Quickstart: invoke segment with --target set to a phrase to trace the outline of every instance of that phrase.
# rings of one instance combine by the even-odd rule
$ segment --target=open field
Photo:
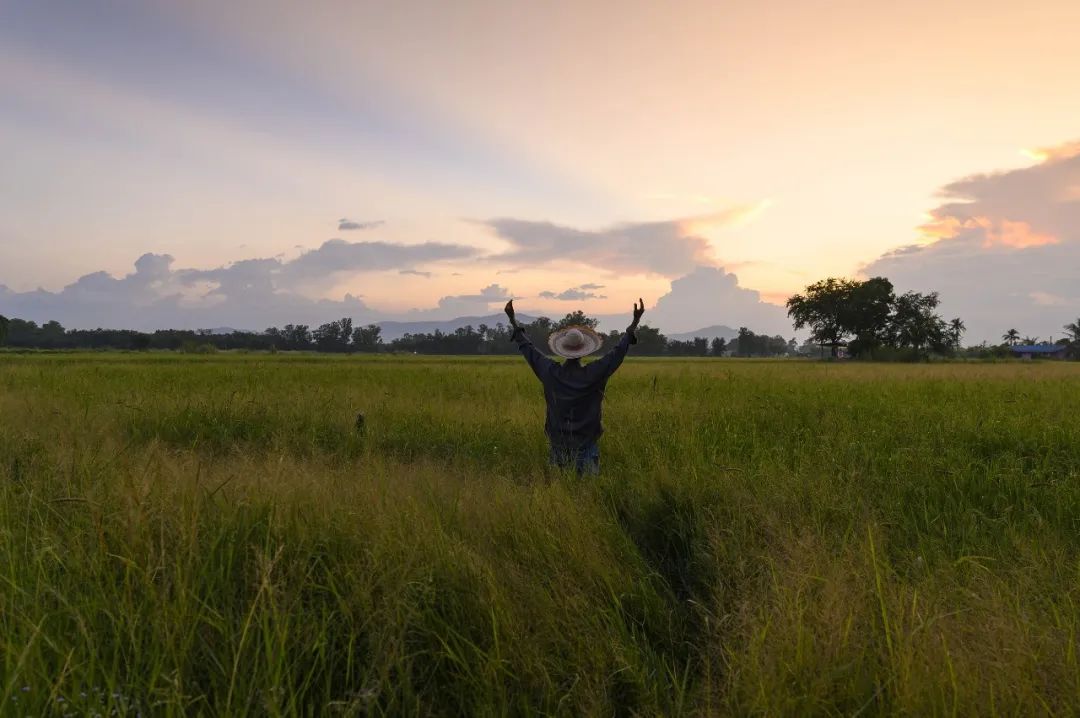
[[[161,714],[470,715],[541,713],[565,715],[878,714],[1068,714],[1080,704],[1080,376],[1079,364],[862,365],[726,360],[628,360],[608,387],[601,477],[584,481],[547,471],[540,387],[520,358],[102,355],[0,355],[0,713],[7,715]],[[367,416],[363,434],[353,428],[359,410]]]

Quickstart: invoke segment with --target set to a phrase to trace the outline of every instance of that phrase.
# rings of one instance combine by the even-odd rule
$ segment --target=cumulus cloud
[[[715,325],[724,325],[734,328],[745,326],[758,333],[792,335],[792,326],[783,307],[762,300],[759,292],[739,286],[737,276],[720,267],[700,266],[689,273],[672,281],[670,291],[658,299],[654,307],[648,307],[643,321],[668,333],[686,332]]]
[[[341,275],[403,268],[415,273],[414,265],[472,256],[477,250],[467,246],[436,243],[405,245],[377,242],[350,243],[335,239],[288,262],[277,258],[252,258],[209,269],[173,268],[174,258],[166,254],[145,254],[136,261],[134,271],[118,278],[101,271],[88,274],[58,291],[0,292],[0,313],[36,321],[56,320],[72,328],[110,327],[143,329],[212,327],[225,325],[245,329],[261,329],[273,324],[298,323],[319,323],[346,315],[358,320],[381,318],[357,296],[346,294],[342,300],[312,299],[300,291],[309,284],[331,284]],[[494,301],[497,297],[489,287],[479,294]]]
[[[862,268],[864,276],[888,276],[898,288],[941,292],[943,313],[965,319],[969,341],[997,341],[1005,330],[1014,327],[1023,333],[1046,337],[1062,335],[1062,325],[1080,315],[1080,142],[1030,153],[1039,163],[1026,168],[968,177],[947,185],[940,193],[944,202],[930,213],[930,219],[921,227],[925,243],[896,248]]]
[[[602,285],[589,284],[567,289],[561,292],[543,291],[539,293],[539,297],[568,301],[580,301],[590,299],[607,299],[606,295],[597,294],[591,291],[587,291],[586,287],[597,287]]]
[[[390,270],[402,275],[433,276],[427,266],[466,259],[501,262],[501,274],[525,271],[532,267],[570,261],[595,265],[609,270],[658,274],[673,277],[672,290],[650,311],[651,322],[667,331],[676,332],[718,323],[749,326],[758,331],[772,331],[784,310],[762,301],[758,293],[739,287],[735,276],[718,267],[699,231],[703,224],[740,223],[746,213],[732,212],[667,222],[623,224],[599,231],[580,230],[549,223],[504,219],[487,223],[511,245],[507,251],[485,256],[470,246],[435,242],[408,245],[377,241],[351,242],[334,238],[289,260],[283,257],[255,257],[212,268],[177,268],[168,254],[148,254],[138,259],[133,272],[118,278],[104,272],[91,273],[56,292],[41,290],[19,293],[0,288],[0,312],[38,321],[56,319],[71,327],[192,328],[223,325],[256,330],[272,324],[298,323],[315,324],[345,315],[358,320],[425,318],[440,319],[491,313],[511,296],[507,288],[493,283],[474,294],[444,295],[433,308],[419,308],[403,314],[379,313],[358,296],[348,295],[342,300],[316,300],[310,296],[352,274]],[[592,282],[558,291],[543,292],[540,296],[565,302],[606,298],[603,284]]]
[[[738,207],[724,212],[704,216],[648,223],[625,223],[599,230],[584,230],[547,222],[505,218],[490,220],[484,223],[511,246],[507,251],[493,256],[492,260],[527,268],[558,262],[576,262],[615,271],[646,273],[674,277],[690,272],[698,265],[716,266],[709,242],[698,233],[702,227],[730,225],[745,221],[754,208]]]
[[[437,316],[446,318],[487,314],[494,310],[499,308],[512,297],[508,289],[498,284],[492,284],[485,287],[475,294],[445,296],[440,299],[436,308],[423,310],[414,310],[408,314],[413,318],[432,317]]]
[[[338,222],[338,231],[350,231],[363,230],[375,228],[384,224],[383,220],[375,221],[360,222],[341,217]]]

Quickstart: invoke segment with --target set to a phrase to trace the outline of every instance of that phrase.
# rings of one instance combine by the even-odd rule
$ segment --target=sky
[[[900,290],[939,291],[944,315],[964,318],[972,341],[997,339],[1008,328],[1047,339],[1080,316],[1080,47],[1080,4],[1073,0],[877,3],[815,0],[638,2],[330,1],[0,0],[0,313],[73,326],[262,328],[294,322],[440,319],[497,312],[510,296],[524,314],[560,316],[577,308],[618,322],[640,295],[650,309],[645,319],[672,333],[718,324],[791,335],[783,301],[812,281],[829,276],[888,276]]]

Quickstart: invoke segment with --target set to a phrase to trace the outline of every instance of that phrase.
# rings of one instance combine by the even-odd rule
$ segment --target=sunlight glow
[[[1051,156],[1048,151],[1040,149],[1029,149],[1025,148],[1020,150],[1021,155],[1029,159],[1038,163],[1044,162]]]
[[[772,199],[766,198],[752,204],[736,206],[726,210],[706,215],[702,215],[685,219],[680,222],[680,229],[686,236],[697,236],[714,232],[720,229],[734,227],[745,227],[754,221],[774,203]]]

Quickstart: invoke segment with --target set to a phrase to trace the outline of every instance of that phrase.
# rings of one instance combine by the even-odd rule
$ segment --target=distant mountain
[[[391,341],[400,338],[406,334],[429,334],[438,330],[444,333],[450,333],[469,325],[477,329],[482,323],[492,327],[500,323],[505,325],[509,323],[505,314],[499,313],[485,316],[461,317],[448,320],[436,320],[410,322],[398,321],[384,321],[376,322],[382,329],[381,336],[384,341]],[[520,323],[529,323],[534,321],[535,317],[523,314],[517,314],[517,318]]]
[[[665,335],[670,340],[686,341],[701,337],[709,339],[719,337],[729,341],[738,336],[738,330],[725,325],[715,325],[689,332]]]

